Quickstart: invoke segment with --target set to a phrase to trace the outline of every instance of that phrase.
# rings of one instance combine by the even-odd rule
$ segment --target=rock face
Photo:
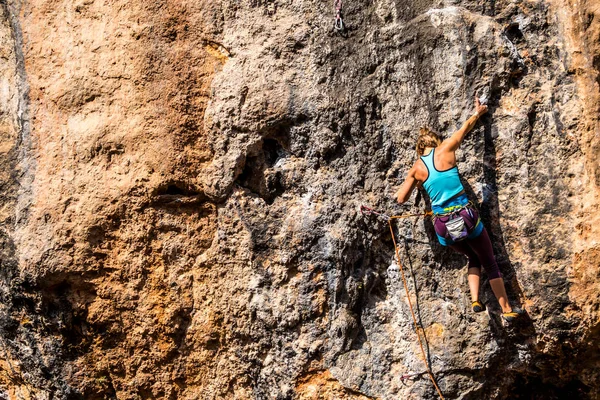
[[[437,398],[421,355],[407,298],[412,299],[433,373],[445,398],[600,398],[600,243],[600,131],[598,126],[600,66],[600,5],[596,0],[540,1],[363,0],[344,3],[345,33],[334,33],[331,2],[264,0],[180,1],[10,0],[0,5],[0,137],[1,222],[0,388],[5,398],[57,398],[406,399]],[[471,114],[474,95],[488,97],[490,111],[468,136],[459,155],[459,166],[471,199],[480,205],[513,304],[525,308],[528,316],[517,326],[504,326],[487,281],[482,286],[489,313],[471,313],[464,258],[437,244],[430,219],[398,219],[394,227],[409,293],[404,288],[386,219],[359,213],[361,204],[394,214],[424,211],[429,201],[419,192],[406,208],[395,205],[392,195],[415,159],[414,144],[420,125],[450,135]]]

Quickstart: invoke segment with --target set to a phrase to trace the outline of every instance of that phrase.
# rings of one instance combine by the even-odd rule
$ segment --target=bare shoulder
[[[439,168],[445,169],[453,167],[456,163],[455,146],[452,138],[448,138],[441,143],[436,149],[436,162],[439,163]]]
[[[453,159],[454,159],[455,155],[455,152],[457,147],[455,141],[451,138],[446,138],[436,149],[436,156],[441,156],[439,157],[445,158],[449,157]]]
[[[428,171],[427,168],[424,163],[420,158],[418,158],[411,169],[409,173],[413,175],[415,179],[421,182],[422,182],[427,179],[428,175]]]
[[[441,144],[437,147],[436,146],[436,151],[439,155],[439,153],[452,151],[452,149],[454,142],[452,139],[453,138],[445,138],[447,139],[443,140]]]

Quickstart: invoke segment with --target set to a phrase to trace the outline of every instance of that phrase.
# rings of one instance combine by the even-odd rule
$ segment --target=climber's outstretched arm
[[[416,168],[414,165],[409,172],[407,177],[403,183],[400,188],[396,193],[396,198],[398,203],[402,204],[407,201],[415,187],[418,185],[418,181],[415,177]]]
[[[487,106],[481,104],[478,98],[476,96],[475,101],[475,106],[476,110],[475,114],[468,119],[462,126],[459,130],[452,134],[452,136],[444,141],[443,145],[447,147],[448,150],[453,152],[457,150],[462,142],[467,133],[470,132],[475,125],[480,116],[487,112]]]

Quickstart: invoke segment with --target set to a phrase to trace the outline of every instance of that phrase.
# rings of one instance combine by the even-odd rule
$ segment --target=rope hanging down
[[[334,0],[335,20],[334,25],[334,29],[339,32],[344,32],[345,30],[345,25],[343,19],[343,14],[342,10],[343,4],[342,0]]]
[[[409,291],[403,267],[401,261],[394,231],[392,221],[396,219],[401,219],[415,217],[427,217],[434,214],[430,211],[418,214],[406,214],[393,216],[389,216],[383,213],[379,213],[372,209],[361,205],[361,213],[369,215],[372,214],[387,218],[395,250],[397,262],[401,275],[414,324],[415,330],[419,343],[422,355],[427,371],[427,373],[437,392],[441,399],[444,400],[443,394],[435,381],[434,377],[428,362],[424,348],[423,341],[419,332],[419,325],[416,318]],[[402,381],[410,376],[403,375],[401,379]]]

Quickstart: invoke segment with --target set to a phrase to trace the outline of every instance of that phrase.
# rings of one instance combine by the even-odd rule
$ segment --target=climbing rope
[[[339,32],[344,32],[345,30],[345,25],[343,19],[343,11],[342,13],[343,1],[341,0],[334,0],[335,20],[334,25],[334,29]]]
[[[373,214],[387,218],[394,246],[397,262],[401,275],[414,324],[415,330],[419,343],[422,355],[427,371],[429,377],[441,399],[445,400],[442,393],[436,382],[428,362],[424,348],[423,341],[419,332],[419,324],[417,321],[411,299],[404,271],[401,261],[398,247],[392,223],[393,220],[415,217],[426,217],[434,215],[431,211],[415,214],[407,214],[391,216],[376,211],[370,208],[361,205],[361,212],[368,215]],[[401,376],[402,381],[412,376],[414,376],[411,374]],[[425,335],[422,326],[421,328],[422,334]],[[414,374],[415,376],[419,374]]]
[[[441,399],[443,400],[444,398],[436,382],[426,357],[422,340],[419,331],[418,324],[410,297],[409,291],[400,257],[392,224],[392,220],[396,219],[431,215],[431,211],[423,214],[410,215],[392,216],[388,221],[395,249],[397,261],[407,295],[409,305],[415,328],[415,332],[417,336],[422,354],[427,370],[429,376]]]

